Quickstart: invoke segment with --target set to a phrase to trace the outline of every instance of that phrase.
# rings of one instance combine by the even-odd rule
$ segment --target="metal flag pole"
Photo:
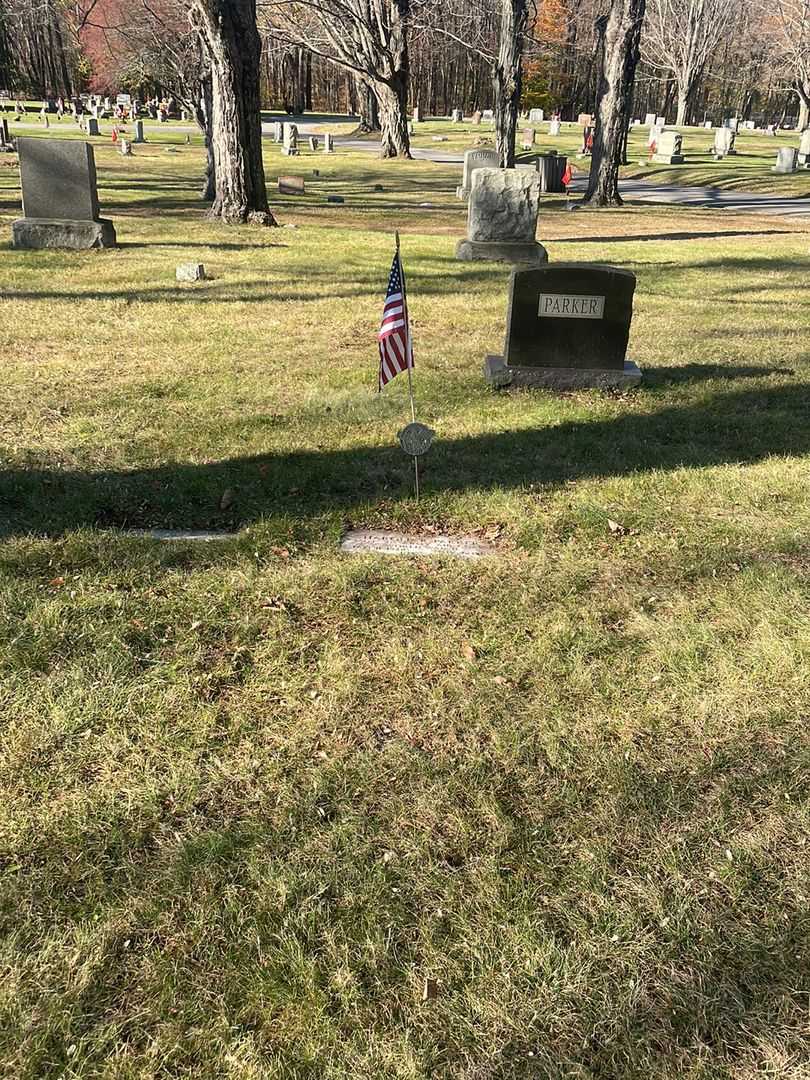
[[[413,389],[411,324],[406,291],[405,275],[401,260],[399,231],[397,230],[395,234],[396,251],[399,264],[403,303],[403,309],[407,314],[406,328],[407,332],[406,342],[407,354],[407,367],[409,394],[412,417],[412,423],[416,422],[414,391]],[[417,503],[419,499],[419,480],[418,457],[414,454],[415,495]]]

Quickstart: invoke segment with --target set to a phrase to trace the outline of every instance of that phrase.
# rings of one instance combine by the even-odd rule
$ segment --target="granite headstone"
[[[56,248],[81,249],[116,246],[116,236],[112,221],[100,218],[94,153],[91,144],[73,140],[52,140],[25,137],[17,139],[22,187],[23,218],[12,223],[13,247],[18,248]]]
[[[532,264],[536,265],[546,262],[548,257],[545,248],[536,241],[537,220],[540,201],[540,182],[536,170],[514,170],[480,167],[473,172],[468,211],[467,238],[457,245],[456,258],[465,261],[482,260]]]
[[[464,152],[464,163],[462,185],[456,189],[457,198],[466,200],[469,196],[472,184],[472,178],[476,169],[483,168],[497,168],[499,164],[499,157],[496,151],[491,149],[471,149]]]
[[[625,387],[638,384],[642,376],[636,365],[626,359],[636,280],[632,272],[614,267],[572,263],[557,263],[537,268],[513,270],[511,278],[504,355],[487,357],[484,374],[494,386],[515,385],[556,388],[595,387]]]

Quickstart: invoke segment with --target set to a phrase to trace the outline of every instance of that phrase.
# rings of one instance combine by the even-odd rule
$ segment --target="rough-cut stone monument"
[[[622,388],[637,385],[642,378],[638,367],[626,358],[636,279],[632,272],[614,267],[571,263],[559,263],[537,268],[512,270],[504,356],[487,356],[484,369],[486,378],[492,385],[501,387],[509,385],[565,389],[581,387]]]
[[[496,151],[492,149],[471,149],[464,152],[464,161],[462,185],[456,188],[456,194],[459,199],[465,200],[469,198],[472,184],[472,178],[475,171],[480,168],[497,168],[499,164],[499,157]]]
[[[22,136],[17,140],[21,175],[23,217],[12,223],[13,247],[26,249],[61,248],[80,250],[116,246],[116,235],[112,221],[100,218],[93,147],[86,143],[70,140],[48,140]]]
[[[682,137],[679,132],[672,130],[663,130],[657,140],[656,151],[653,157],[653,162],[667,164],[680,164],[684,162],[684,157],[682,153]]]
[[[457,245],[456,258],[467,261],[478,260],[500,261],[518,264],[541,264],[547,261],[547,251],[535,240],[540,199],[540,180],[535,170],[509,170],[493,168],[477,168],[473,174],[468,213],[468,237]]]

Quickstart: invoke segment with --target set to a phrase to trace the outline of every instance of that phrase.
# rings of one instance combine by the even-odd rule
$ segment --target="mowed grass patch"
[[[359,153],[330,158],[324,181],[354,188],[356,205],[274,198],[283,229],[226,229],[207,223],[194,202],[202,151],[98,154],[103,206],[117,220],[121,249],[82,254],[3,251],[0,512],[0,786],[0,1071],[11,1077],[569,1078],[802,1077],[808,1048],[808,697],[807,230],[788,222],[648,207],[572,215],[547,199],[538,232],[553,259],[616,263],[639,275],[631,350],[648,379],[634,395],[492,393],[482,384],[482,358],[502,345],[508,274],[500,267],[454,261],[465,210],[451,198],[458,168],[416,162],[388,166]],[[417,505],[395,433],[409,417],[403,379],[376,397],[375,332],[399,223],[415,327],[419,416],[438,431]],[[482,532],[498,552],[480,563],[342,557],[336,542],[348,524]],[[210,545],[155,544],[120,527],[221,527],[239,535]],[[203,260],[212,279],[192,288],[174,283],[176,263]],[[418,207],[431,186],[447,212]]]

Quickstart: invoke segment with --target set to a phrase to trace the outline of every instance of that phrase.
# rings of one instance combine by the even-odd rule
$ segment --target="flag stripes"
[[[413,366],[413,358],[403,272],[398,249],[393,259],[378,338],[380,361],[378,383],[380,392],[392,378]]]

